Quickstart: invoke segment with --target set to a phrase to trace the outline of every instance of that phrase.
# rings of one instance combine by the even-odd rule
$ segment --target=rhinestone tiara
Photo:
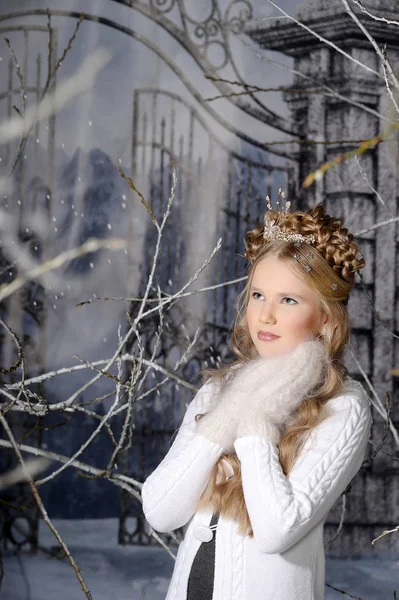
[[[315,237],[313,234],[305,235],[293,232],[283,232],[277,223],[276,220],[269,217],[267,212],[264,219],[264,227],[263,238],[267,241],[279,241],[296,242],[300,243],[305,242],[310,244],[315,242]],[[277,221],[283,221],[291,205],[291,201],[285,201],[285,193],[280,187],[278,190],[278,195],[276,211],[278,215]],[[269,196],[266,196],[267,207],[269,211],[273,210]]]

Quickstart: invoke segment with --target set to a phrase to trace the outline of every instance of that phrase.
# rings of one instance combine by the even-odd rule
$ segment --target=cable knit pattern
[[[324,584],[323,525],[330,509],[359,470],[366,453],[371,423],[371,415],[368,397],[359,384],[350,381],[341,395],[326,402],[327,417],[311,432],[289,476],[285,477],[278,459],[278,449],[274,443],[254,435],[242,436],[233,443],[241,464],[244,495],[254,533],[254,538],[239,535],[236,523],[220,517],[216,534],[215,583],[213,600],[324,600]],[[196,551],[200,543],[195,534],[197,525],[208,526],[211,519],[212,511],[194,514],[195,506],[206,484],[213,466],[223,451],[222,447],[199,433],[194,418],[196,413],[210,411],[217,400],[217,388],[207,385],[202,388],[189,407],[175,442],[165,458],[143,485],[143,509],[149,523],[158,531],[168,531],[188,523],[188,528],[178,554],[166,600],[186,600],[188,579]]]
[[[202,436],[196,435],[196,428],[195,415],[201,411],[208,410],[212,403],[216,388],[211,384],[203,386],[189,407],[174,443],[164,459],[157,468],[146,480],[143,485],[142,492],[143,511],[148,522],[157,532],[168,532],[183,526],[190,520],[194,513],[195,507],[208,481],[213,468],[223,451],[222,447]]]
[[[319,451],[309,451],[307,461],[297,468],[293,468],[288,478],[284,476],[274,445],[260,438],[248,437],[237,440],[234,447],[241,462],[244,492],[250,518],[259,545],[264,552],[283,552],[307,533],[332,506],[347,486],[361,465],[369,435],[371,420],[368,406],[348,397],[330,401],[340,405],[336,414],[328,419],[329,425],[329,434],[326,440],[321,436],[325,431],[327,420],[319,425]],[[259,511],[259,497],[263,506],[263,512]]]
[[[242,598],[243,571],[244,553],[244,536],[237,536],[235,541],[232,539],[233,557],[233,589],[232,598]]]

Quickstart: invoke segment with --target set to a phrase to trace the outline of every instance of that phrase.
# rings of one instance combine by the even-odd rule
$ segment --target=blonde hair
[[[350,337],[350,331],[347,306],[350,292],[353,286],[355,272],[364,267],[364,259],[353,239],[353,235],[344,227],[342,218],[333,218],[325,214],[321,204],[306,213],[298,211],[284,215],[271,210],[267,213],[268,217],[275,220],[282,231],[315,235],[315,241],[311,244],[306,243],[296,244],[291,241],[265,241],[263,237],[264,226],[260,225],[247,234],[245,240],[245,257],[251,262],[247,283],[239,298],[239,305],[231,341],[238,361],[217,370],[203,371],[204,379],[218,381],[222,387],[232,374],[231,367],[238,363],[246,363],[258,356],[247,327],[246,311],[253,274],[258,263],[267,256],[275,256],[293,270],[318,294],[321,308],[328,316],[325,335],[321,337],[330,360],[325,380],[319,388],[317,396],[305,399],[286,424],[279,445],[279,460],[284,474],[288,475],[300,453],[307,436],[325,417],[324,406],[328,400],[340,393],[347,374],[343,361],[344,348]],[[221,456],[214,467],[207,485],[197,505],[198,512],[210,506],[215,512],[238,523],[238,533],[254,537],[243,493],[240,462],[234,452]],[[312,255],[310,272],[304,271],[303,264],[309,264],[309,251]],[[233,474],[230,478],[227,462],[233,468]],[[203,415],[195,415],[197,420]],[[294,254],[300,258],[295,261]]]

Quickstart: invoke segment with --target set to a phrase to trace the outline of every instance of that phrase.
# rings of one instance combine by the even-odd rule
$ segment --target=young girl
[[[366,453],[372,420],[368,398],[362,386],[349,378],[343,362],[343,354],[349,335],[347,304],[355,273],[364,266],[363,258],[341,218],[330,218],[320,205],[307,212],[288,213],[289,202],[281,209],[267,211],[264,224],[247,233],[245,255],[251,265],[233,335],[233,346],[238,360],[230,366],[208,374],[208,379],[189,406],[178,434],[168,454],[142,487],[143,510],[148,523],[158,532],[168,532],[190,523],[179,549],[166,600],[324,600],[325,566],[323,539],[323,526],[329,511],[360,468]]]

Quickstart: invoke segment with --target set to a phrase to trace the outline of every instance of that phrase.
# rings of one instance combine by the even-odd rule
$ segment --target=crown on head
[[[264,220],[264,227],[263,238],[268,241],[276,241],[299,242],[297,243],[305,242],[310,244],[315,242],[315,237],[313,234],[305,235],[293,232],[285,232],[281,230],[279,224],[266,213]],[[285,192],[279,187],[278,192],[277,206],[275,210],[278,214],[277,222],[283,222],[287,214],[291,205],[291,202],[285,200]],[[267,208],[271,211],[273,210],[269,196],[266,196]]]

